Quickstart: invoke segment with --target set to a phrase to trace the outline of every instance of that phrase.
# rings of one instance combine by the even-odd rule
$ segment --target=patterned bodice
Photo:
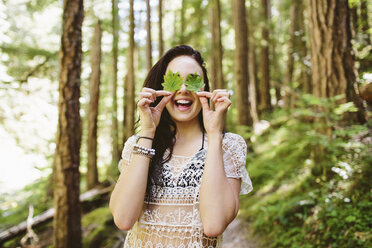
[[[204,168],[207,146],[200,150],[194,156],[188,157],[172,155],[171,159],[163,165],[160,185],[150,185],[149,193],[145,197],[142,214],[139,219],[133,227],[128,233],[124,247],[127,248],[142,247],[165,248],[185,248],[194,247],[203,248],[221,247],[222,239],[222,235],[214,238],[205,236],[203,232],[199,209],[199,191]],[[245,163],[246,145],[243,139],[236,134],[226,133],[223,143],[224,157],[224,164],[227,177],[238,178],[242,179],[241,194],[248,193],[252,188],[248,174],[245,168]],[[122,155],[123,166],[128,165],[130,160],[131,150],[136,141],[137,137],[133,135],[126,143]]]

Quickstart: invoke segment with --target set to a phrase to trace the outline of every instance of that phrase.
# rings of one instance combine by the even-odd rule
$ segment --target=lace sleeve
[[[241,178],[242,180],[240,194],[247,194],[253,189],[251,181],[248,173],[245,167],[246,163],[246,158],[247,146],[243,138],[239,135],[231,133],[226,133],[222,143],[224,154],[223,153],[224,166],[225,172],[227,177],[234,178]]]
[[[131,156],[133,149],[133,148],[136,143],[138,136],[136,135],[134,135],[129,138],[128,139],[125,143],[118,166],[119,171],[121,172],[122,168],[122,166],[127,165],[130,163]]]

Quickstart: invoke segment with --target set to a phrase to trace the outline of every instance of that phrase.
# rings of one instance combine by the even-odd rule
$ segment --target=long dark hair
[[[162,164],[169,161],[172,155],[175,142],[176,129],[176,125],[165,107],[162,112],[159,124],[156,129],[155,135],[152,147],[155,149],[156,153],[151,162],[148,185],[149,186],[151,182],[157,184],[161,183]],[[175,58],[181,56],[191,56],[199,64],[203,72],[203,78],[205,85],[204,91],[209,91],[209,82],[206,69],[203,58],[199,52],[191,47],[186,45],[179,45],[168,50],[150,70],[144,82],[144,87],[151,88],[157,90],[162,90],[163,77],[164,77],[168,64]],[[202,131],[204,132],[204,129],[202,111],[198,115],[199,123]],[[155,106],[161,101],[162,97],[158,97],[155,102],[150,105],[153,107]],[[164,154],[167,149],[169,149],[169,154],[164,158]]]

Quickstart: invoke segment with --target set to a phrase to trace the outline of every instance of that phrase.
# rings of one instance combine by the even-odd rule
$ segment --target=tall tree
[[[162,32],[163,27],[162,23],[163,15],[163,1],[161,0],[159,0],[158,7],[158,16],[159,20],[158,25],[158,37],[159,41],[158,42],[159,58],[163,55],[164,51],[163,33]]]
[[[184,44],[185,42],[185,33],[186,23],[185,18],[186,2],[187,1],[183,0],[181,1],[180,18],[181,18],[180,23],[180,36],[179,40],[180,44]]]
[[[299,88],[305,93],[311,93],[311,87],[310,76],[308,68],[306,64],[307,50],[307,46],[305,37],[304,18],[304,11],[303,2],[299,1],[293,1],[290,8],[290,20],[288,48],[288,52],[287,57],[288,57],[284,81],[284,105],[287,107],[293,107],[295,103],[295,88],[294,83],[295,81],[299,83]],[[295,68],[299,73],[295,74]]]
[[[256,47],[254,35],[255,29],[253,23],[254,23],[254,19],[253,15],[254,11],[253,1],[250,0],[250,6],[248,10],[247,20],[248,34],[248,56],[249,78],[249,99],[251,107],[251,112],[253,123],[259,122],[258,106],[259,96],[258,85],[257,66]]]
[[[135,84],[134,55],[135,49],[134,34],[134,10],[133,6],[134,4],[134,0],[130,0],[129,19],[130,20],[129,37],[128,59],[127,62],[127,73],[124,84],[125,84],[124,89],[125,93],[124,94],[124,136],[124,141],[128,139],[134,133],[135,103]]]
[[[221,28],[220,25],[220,0],[211,0],[210,3],[211,7],[210,8],[211,34],[212,34],[211,47],[211,75],[211,82],[212,89],[221,89],[225,88],[224,78],[223,77],[222,54]]]
[[[270,65],[269,54],[269,44],[270,46],[269,29],[270,20],[269,11],[269,6],[270,0],[261,0],[261,4],[262,12],[263,23],[261,29],[261,36],[260,59],[260,76],[261,74],[259,92],[260,92],[259,103],[259,112],[262,113],[266,111],[270,111],[271,109],[270,83],[270,70],[269,63]]]
[[[252,120],[250,112],[250,108],[248,98],[248,86],[249,82],[248,65],[248,47],[247,43],[248,39],[247,34],[246,11],[245,6],[245,0],[232,0],[233,20],[235,32],[235,51],[234,56],[235,66],[234,64],[235,72],[235,79],[236,85],[235,87],[237,112],[238,118],[238,125],[252,125]]]
[[[146,0],[146,11],[147,15],[146,22],[147,38],[146,43],[146,49],[147,65],[147,69],[149,72],[152,66],[152,48],[151,41],[152,43],[151,34],[151,10],[150,1],[148,0]]]
[[[101,72],[100,66],[101,64],[101,38],[102,36],[101,23],[99,20],[95,26],[92,44],[91,55],[91,65],[90,88],[90,99],[88,115],[88,134],[87,143],[88,153],[87,175],[86,173],[87,181],[87,189],[92,189],[99,183],[98,179],[97,158],[97,128],[98,116],[99,96],[99,92]]]
[[[357,91],[356,78],[351,42],[350,13],[347,0],[338,1],[336,0],[307,0],[308,10],[308,17],[311,54],[313,93],[316,97],[324,98],[328,98],[343,94],[345,98],[339,102],[346,102],[353,101],[358,108],[362,109],[361,102]],[[348,121],[363,121],[364,117],[361,111],[353,114],[348,114]]]
[[[359,20],[360,22],[360,26],[361,30],[360,30],[363,35],[363,39],[367,45],[370,45],[371,43],[370,28],[369,24],[369,20],[368,15],[370,12],[368,12],[368,4],[367,0],[360,0],[360,16]]]
[[[112,149],[112,169],[116,167],[118,163],[120,158],[119,145],[119,138],[118,117],[117,90],[117,84],[118,80],[117,76],[118,70],[118,51],[119,29],[119,25],[118,4],[118,0],[112,0],[112,32],[113,36],[112,51],[112,69],[113,67],[112,75],[112,113],[111,117],[112,125],[111,129]]]
[[[360,46],[359,50],[364,52],[359,53],[361,54],[366,54],[359,59],[359,63],[360,65],[359,70],[363,72],[365,71],[369,71],[372,66],[372,58],[371,33],[371,29],[369,23],[369,16],[367,16],[371,13],[368,11],[368,3],[371,3],[366,0],[360,0],[360,15],[358,18],[358,30],[359,28],[358,41],[360,42]]]
[[[284,82],[284,105],[289,108],[293,102],[293,96],[292,91],[294,91],[293,76],[294,67],[295,61],[295,56],[298,51],[296,51],[296,42],[299,32],[299,25],[298,21],[300,13],[299,12],[299,1],[292,1],[290,8],[290,22],[289,31],[288,50],[287,57],[288,57],[285,75]]]
[[[299,11],[298,20],[298,35],[296,45],[296,50],[299,50],[300,73],[299,77],[300,89],[301,89],[303,93],[308,93],[309,95],[312,91],[311,76],[310,68],[308,64],[308,45],[306,33],[304,13],[305,11],[305,3],[301,1],[300,0],[298,7],[299,8],[298,13]]]
[[[62,35],[61,39],[60,60],[59,87],[59,100],[58,104],[59,114],[56,147],[55,175],[56,183],[54,194],[54,203],[56,211],[54,218],[54,247],[59,248],[71,247],[72,248],[78,248],[82,247],[81,234],[81,214],[79,197],[80,195],[79,184],[80,180],[79,167],[80,162],[81,130],[80,105],[79,101],[81,80],[80,82],[82,51],[82,31],[81,29],[84,15],[83,0],[65,0],[63,6]]]

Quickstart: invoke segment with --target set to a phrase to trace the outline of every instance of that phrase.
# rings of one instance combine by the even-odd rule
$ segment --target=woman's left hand
[[[202,105],[203,113],[204,126],[208,134],[221,134],[224,127],[224,122],[226,113],[230,105],[231,105],[230,94],[226,89],[217,89],[212,92],[208,92],[204,91],[196,93],[200,100]],[[214,104],[216,110],[211,110],[208,101],[208,97]]]

